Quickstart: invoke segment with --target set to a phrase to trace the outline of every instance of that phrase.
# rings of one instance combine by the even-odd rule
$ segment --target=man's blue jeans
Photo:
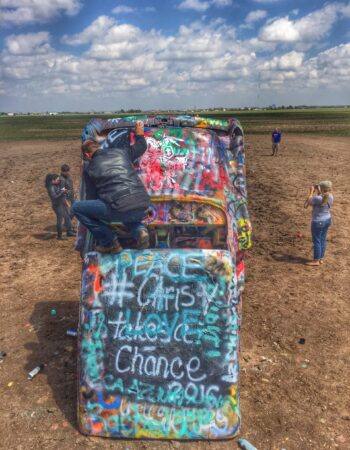
[[[122,222],[129,230],[133,238],[137,239],[138,233],[141,228],[145,228],[145,226],[140,222],[146,217],[147,213],[145,208],[131,210],[126,212],[119,212],[113,209],[106,203],[99,199],[94,200],[87,200],[75,202],[72,208],[74,214],[82,225],[88,228],[96,240],[97,245],[108,247],[112,245],[112,243],[116,241],[116,236],[105,222]]]
[[[312,237],[314,248],[314,260],[319,260],[324,258],[326,247],[326,239],[328,230],[331,224],[331,219],[327,219],[326,221],[312,221],[311,225],[311,229]]]

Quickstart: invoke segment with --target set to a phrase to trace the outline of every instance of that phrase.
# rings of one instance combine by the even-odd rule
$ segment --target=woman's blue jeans
[[[331,224],[331,219],[327,219],[326,221],[311,221],[311,230],[314,249],[314,260],[319,260],[324,258],[326,247],[326,239],[328,230]]]
[[[76,201],[72,207],[72,211],[82,225],[83,224],[91,232],[95,239],[97,244],[106,247],[110,246],[117,240],[115,235],[108,225],[109,222],[122,222],[129,230],[133,238],[137,239],[139,230],[146,227],[140,222],[147,216],[146,208],[136,209],[125,212],[120,212],[112,208],[106,203],[99,199],[94,200]]]

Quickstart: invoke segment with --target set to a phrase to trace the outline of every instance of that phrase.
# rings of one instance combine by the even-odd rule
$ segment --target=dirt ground
[[[350,365],[349,361],[350,287],[350,198],[349,194],[350,166],[350,138],[324,138],[308,135],[285,135],[280,155],[274,159],[270,155],[270,136],[247,135],[247,169],[251,217],[254,229],[254,245],[247,257],[247,281],[244,295],[241,366],[241,400],[242,426],[240,436],[245,437],[260,450],[350,449]],[[64,161],[71,165],[74,178],[77,184],[79,167],[79,141],[74,141],[0,143],[1,240],[0,244],[1,296],[0,325],[0,350],[8,353],[0,365],[0,449],[89,449],[112,448],[123,450],[166,450],[174,448],[209,450],[225,450],[237,448],[236,440],[216,442],[172,442],[111,440],[81,436],[76,426],[76,340],[64,334],[67,329],[76,328],[77,322],[81,261],[79,256],[73,249],[73,240],[60,242],[55,239],[54,216],[42,181],[48,171],[57,171]],[[302,263],[311,256],[310,211],[302,208],[309,184],[330,178],[334,182],[335,200],[332,210],[334,223],[330,230],[325,264],[321,267],[307,267]],[[44,371],[31,381],[27,381],[27,372],[40,363],[46,364]],[[57,316],[50,316],[51,309],[57,309]]]

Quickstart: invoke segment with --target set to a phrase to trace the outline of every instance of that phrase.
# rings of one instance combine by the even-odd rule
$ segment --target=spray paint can
[[[44,369],[44,364],[40,364],[40,365],[36,367],[31,371],[29,372],[27,377],[29,381],[30,380],[31,380],[39,373]]]
[[[67,330],[66,333],[66,335],[74,337],[77,337],[77,333],[78,334],[76,330]]]
[[[242,438],[238,440],[239,447],[243,450],[256,450],[258,449],[246,440],[247,439]]]

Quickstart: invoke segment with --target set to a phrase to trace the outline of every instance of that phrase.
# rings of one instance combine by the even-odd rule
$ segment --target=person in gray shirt
[[[327,233],[332,221],[330,210],[332,204],[333,204],[332,184],[329,180],[321,182],[317,185],[310,187],[308,198],[306,200],[304,205],[306,209],[310,204],[312,207],[312,215],[311,230],[314,252],[313,260],[306,263],[309,266],[320,266],[323,262],[325,254]]]

